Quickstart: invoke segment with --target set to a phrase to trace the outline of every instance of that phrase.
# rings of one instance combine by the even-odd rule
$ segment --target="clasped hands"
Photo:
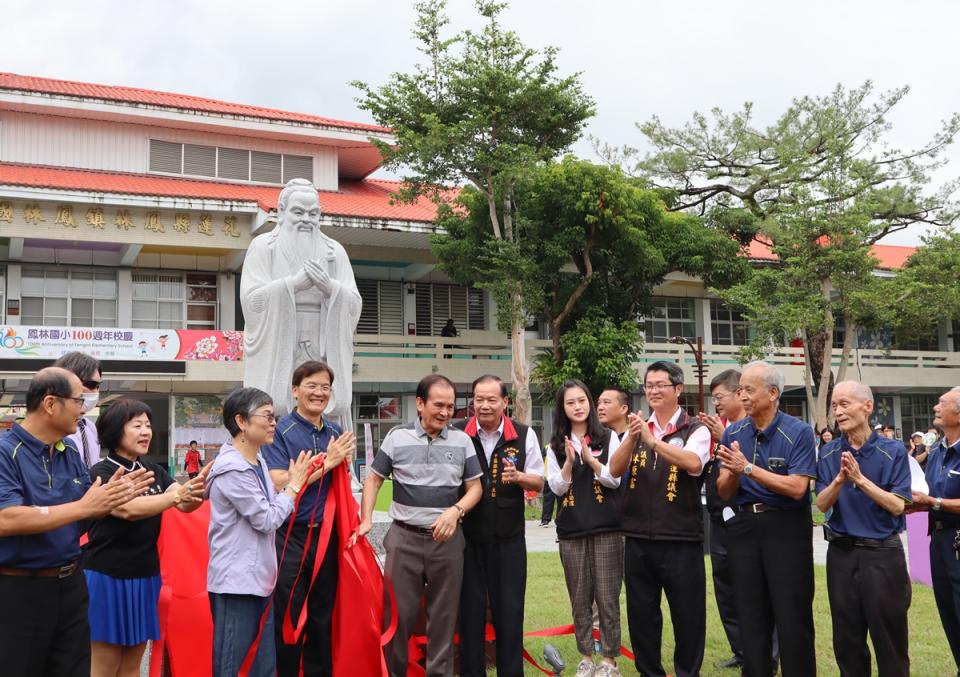
[[[294,285],[297,291],[304,291],[311,287],[316,287],[319,291],[325,295],[329,295],[331,291],[331,279],[324,264],[321,259],[310,259],[305,262],[302,268],[294,275]]]

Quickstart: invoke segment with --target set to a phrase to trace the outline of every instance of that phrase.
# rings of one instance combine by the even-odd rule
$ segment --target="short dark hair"
[[[52,366],[60,367],[72,372],[82,381],[91,380],[94,375],[102,375],[102,366],[99,360],[85,353],[77,351],[73,351],[65,354],[55,361]]]
[[[651,364],[646,368],[644,376],[644,381],[649,373],[655,371],[668,373],[671,384],[675,386],[684,384],[684,372],[676,363],[665,361],[658,361]]]
[[[883,423],[881,429],[883,430],[887,430],[887,429],[891,430],[895,430],[895,426],[893,424],[887,423]]]
[[[266,405],[272,405],[273,401],[269,394],[257,388],[251,387],[241,387],[230,393],[224,401],[222,415],[224,425],[233,438],[239,435],[241,431],[236,421],[236,415],[241,416],[244,420],[248,420],[253,412]],[[309,372],[308,375],[317,372]]]
[[[299,386],[304,379],[316,373],[325,372],[329,377],[331,386],[334,381],[334,374],[332,369],[326,362],[318,360],[310,360],[301,364],[294,370],[292,378],[292,386]]]
[[[427,402],[431,389],[438,384],[445,384],[451,388],[456,394],[456,388],[453,382],[448,378],[440,374],[431,374],[422,378],[418,384],[416,390],[416,397],[424,402]]]
[[[729,369],[722,372],[713,378],[710,383],[709,390],[712,392],[715,387],[722,386],[731,392],[736,392],[739,387],[741,372],[735,369]]]
[[[630,407],[630,403],[631,397],[628,391],[624,389],[619,387],[612,386],[610,387],[605,387],[601,392],[611,391],[617,393],[620,404],[624,406]]]
[[[189,445],[198,444],[197,440],[191,440],[189,443]]]
[[[152,410],[146,403],[130,398],[120,398],[110,403],[105,410],[98,417],[96,424],[97,433],[102,447],[115,452],[122,439],[124,428],[127,422],[145,413],[152,424]]]
[[[28,413],[38,410],[45,397],[50,396],[62,398],[68,398],[74,396],[67,375],[58,369],[41,369],[30,381],[26,395],[26,409]]]
[[[491,382],[499,384],[500,388],[500,395],[503,399],[508,397],[508,390],[506,384],[497,376],[489,374],[485,374],[475,379],[471,385],[471,394],[475,393],[476,386],[482,383],[486,383]]]

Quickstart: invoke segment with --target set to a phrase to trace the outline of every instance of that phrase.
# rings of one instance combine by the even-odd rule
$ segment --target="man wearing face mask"
[[[93,357],[84,353],[74,351],[64,355],[55,362],[53,366],[61,367],[73,373],[80,379],[83,389],[83,401],[82,412],[85,414],[95,408],[100,398],[100,389],[102,381],[102,367],[100,362]],[[67,437],[81,453],[85,464],[89,468],[100,461],[100,444],[96,428],[95,421],[84,417],[79,420],[76,432]]]

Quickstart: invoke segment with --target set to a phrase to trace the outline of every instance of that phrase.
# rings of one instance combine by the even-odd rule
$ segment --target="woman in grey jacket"
[[[293,510],[296,496],[303,487],[319,478],[320,472],[310,473],[312,456],[303,451],[296,460],[290,462],[289,483],[280,493],[276,492],[259,449],[273,440],[276,423],[270,396],[257,388],[240,388],[228,396],[223,406],[223,421],[234,440],[223,445],[207,477],[206,492],[211,508],[208,538],[210,549],[207,582],[214,627],[213,677],[235,677],[256,639],[276,581],[277,559],[274,533]],[[267,611],[255,658],[249,673],[250,677],[271,676],[276,672],[273,614]]]

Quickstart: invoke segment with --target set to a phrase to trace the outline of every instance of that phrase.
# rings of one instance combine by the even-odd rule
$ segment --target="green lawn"
[[[909,614],[910,636],[911,673],[923,677],[954,674],[955,669],[941,625],[931,589],[916,584],[913,589],[913,600]],[[557,553],[529,553],[528,558],[529,569],[526,600],[525,630],[532,630],[563,625],[571,623],[570,606]],[[816,566],[816,592],[814,604],[819,675],[838,675],[832,652],[832,630],[826,589],[825,566]],[[708,616],[706,646],[702,675],[709,676],[735,677],[740,672],[716,668],[715,664],[729,657],[730,652],[717,611],[712,589],[709,558],[707,558],[707,610]],[[527,638],[525,646],[537,660],[541,659],[544,644],[548,641],[559,648],[568,666],[565,674],[573,674],[578,657],[573,636],[548,639]],[[663,662],[668,671],[672,669],[673,638],[667,605],[663,602],[664,627]],[[621,659],[618,663],[623,675],[637,675],[631,662]],[[622,608],[622,644],[629,646],[625,608]],[[528,664],[525,674],[533,677],[541,674]]]
[[[388,479],[385,479],[377,495],[375,510],[384,512],[388,511],[392,502],[392,497],[393,493],[392,488],[392,480]]]

